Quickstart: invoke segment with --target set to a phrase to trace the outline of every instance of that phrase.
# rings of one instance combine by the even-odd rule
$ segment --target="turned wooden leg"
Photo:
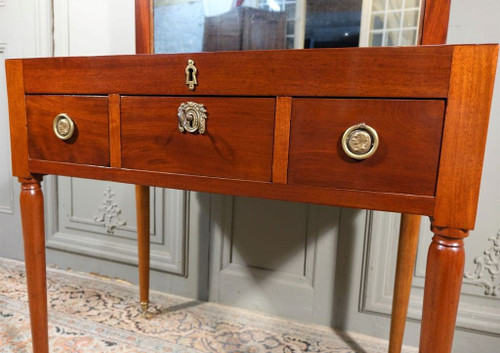
[[[20,200],[26,271],[32,339],[33,353],[49,353],[48,336],[47,305],[46,269],[45,250],[44,217],[44,207],[43,196],[40,184],[41,180],[33,179],[19,179],[21,186]]]
[[[137,218],[138,252],[139,274],[140,302],[140,306],[143,313],[146,314],[149,303],[149,284],[150,262],[150,236],[149,232],[150,226],[150,218],[149,207],[150,203],[149,198],[149,187],[147,186],[136,185],[136,206]]]
[[[435,234],[429,249],[427,263],[420,343],[420,353],[450,353],[451,351],[462,280],[465,255],[463,238],[469,235],[467,231],[448,229],[440,229],[432,228]]]
[[[396,270],[391,320],[391,327],[389,345],[389,353],[400,353],[403,342],[404,332],[406,321],[410,295],[414,267],[417,250],[421,218],[419,215],[401,214],[401,220]]]

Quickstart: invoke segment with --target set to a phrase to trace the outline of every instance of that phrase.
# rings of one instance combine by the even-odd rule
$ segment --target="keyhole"
[[[190,90],[194,90],[194,86],[197,85],[197,80],[196,76],[197,74],[197,70],[195,66],[194,65],[194,61],[192,60],[188,60],[188,64],[185,70],[186,78],[186,86],[187,84]]]

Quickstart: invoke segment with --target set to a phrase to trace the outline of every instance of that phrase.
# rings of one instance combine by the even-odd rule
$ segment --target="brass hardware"
[[[361,160],[365,159],[373,155],[378,148],[379,140],[377,132],[371,127],[363,123],[352,126],[345,131],[342,138],[342,146],[345,153],[350,157],[354,159]]]
[[[148,311],[149,302],[147,301],[142,301],[144,302],[140,302],[141,311],[144,318],[149,319],[150,317]]]
[[[189,90],[194,90],[196,84],[197,85],[198,84],[196,74],[197,76],[197,68],[196,68],[193,60],[189,59],[188,64],[185,69],[186,79],[186,85],[188,85]]]
[[[65,113],[61,113],[54,118],[53,125],[53,130],[55,134],[59,139],[63,140],[67,140],[72,137],[74,133],[75,125],[72,119]]]
[[[141,307],[142,317],[146,319],[150,319],[152,316],[152,315],[149,311],[148,313],[149,302],[147,301],[145,302],[140,302]]]
[[[201,104],[193,102],[187,102],[180,105],[178,109],[178,128],[180,132],[186,131],[192,133],[197,131],[201,134],[204,134],[206,130],[206,123],[205,119],[207,119],[205,107]]]

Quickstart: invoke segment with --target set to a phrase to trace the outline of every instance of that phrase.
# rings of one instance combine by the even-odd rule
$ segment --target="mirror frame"
[[[419,45],[430,45],[445,44],[447,36],[451,0],[422,0],[423,14],[420,19]],[[135,0],[135,8],[136,46],[136,54],[154,54],[154,0]]]

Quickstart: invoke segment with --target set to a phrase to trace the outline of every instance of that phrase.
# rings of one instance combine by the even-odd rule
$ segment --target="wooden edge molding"
[[[402,212],[425,215],[432,215],[434,208],[434,197],[417,195],[335,189],[324,189],[313,187],[279,184],[274,184],[270,182],[262,182],[231,179],[223,179],[214,177],[178,174],[137,170],[104,167],[31,159],[29,163],[30,168],[38,173],[60,175],[111,181],[133,184],[148,185],[176,189],[186,189],[186,185],[190,185],[190,190],[223,194],[301,202],[378,210]]]
[[[290,131],[290,124],[292,104],[292,97],[277,97],[276,102],[276,110],[274,134],[273,162],[272,173],[272,179],[273,183],[287,184],[288,162]]]
[[[459,239],[466,238],[469,234],[469,230],[465,229],[447,228],[443,228],[435,226],[431,223],[431,231],[436,235],[449,239]]]
[[[121,115],[120,106],[121,100],[120,95],[116,94],[110,94],[108,97],[108,104],[109,126],[109,133],[110,155],[110,163],[111,167],[120,168],[121,166],[121,127],[120,123]]]
[[[425,0],[422,8],[421,23],[421,30],[420,45],[428,45],[445,44],[447,39],[447,35],[449,23],[449,19],[451,0]]]
[[[32,179],[28,164],[28,134],[27,127],[26,106],[24,88],[23,65],[22,60],[8,60],[5,62],[6,68],[6,72],[8,99],[11,143],[12,171],[13,175],[21,178],[28,179]]]
[[[475,223],[487,130],[498,55],[498,45],[486,45],[482,46],[458,46],[454,48],[449,90],[444,129],[436,193],[436,206],[433,222],[433,227],[473,230]]]

